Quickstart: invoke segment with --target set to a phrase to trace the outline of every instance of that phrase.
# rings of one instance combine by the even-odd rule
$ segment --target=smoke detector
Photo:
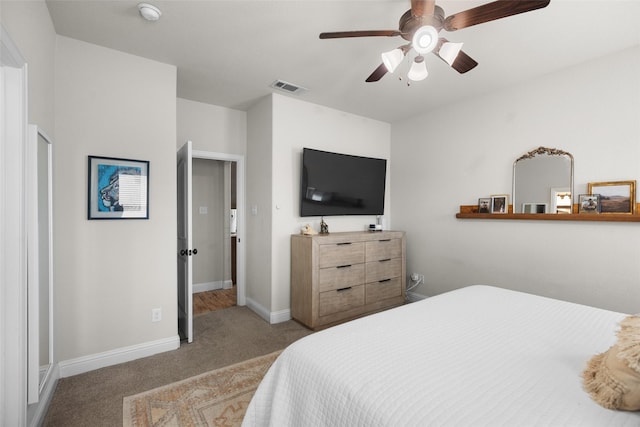
[[[162,13],[158,8],[150,4],[146,3],[141,3],[137,5],[141,15],[145,20],[152,21],[158,21]]]

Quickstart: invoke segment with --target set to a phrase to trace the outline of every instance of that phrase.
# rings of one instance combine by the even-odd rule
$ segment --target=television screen
[[[384,211],[385,183],[387,159],[381,159],[349,155],[304,148],[302,159],[300,215],[305,216],[369,215],[382,215]]]

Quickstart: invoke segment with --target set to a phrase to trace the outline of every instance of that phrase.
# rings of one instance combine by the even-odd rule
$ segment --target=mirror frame
[[[27,203],[28,207],[28,229],[27,233],[28,245],[28,274],[27,299],[28,303],[27,386],[27,404],[33,404],[38,402],[41,394],[51,378],[54,362],[54,338],[53,311],[54,303],[53,260],[53,162],[52,158],[53,142],[37,125],[28,125],[29,136],[27,150],[27,184],[29,191]],[[48,296],[46,310],[48,327],[46,331],[40,330],[40,322],[41,302],[39,290],[40,284],[40,258],[39,219],[38,178],[40,173],[38,159],[38,148],[41,140],[46,144],[46,164],[47,188],[39,189],[46,191],[47,239],[46,256],[48,257],[47,264],[47,280]],[[40,336],[47,336],[47,343],[48,365],[40,365]]]
[[[558,149],[541,146],[526,153],[515,160],[513,164],[512,181],[512,195],[511,195],[513,207],[513,213],[516,214],[516,167],[518,162],[535,158],[535,157],[544,155],[549,156],[566,156],[570,161],[570,179],[569,190],[571,194],[571,209],[570,213],[573,213],[574,189],[574,159],[571,153]],[[517,214],[522,214],[522,212],[517,212]],[[553,214],[557,214],[557,212],[553,212]],[[551,202],[551,197],[549,199]]]

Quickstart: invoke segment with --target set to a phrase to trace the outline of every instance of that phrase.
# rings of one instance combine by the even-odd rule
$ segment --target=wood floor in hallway
[[[194,293],[193,296],[193,311],[194,315],[206,313],[212,311],[231,307],[237,305],[237,296],[236,285],[229,289],[222,289],[202,292]]]

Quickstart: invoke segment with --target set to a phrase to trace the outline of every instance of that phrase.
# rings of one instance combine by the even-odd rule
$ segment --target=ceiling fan
[[[367,78],[365,82],[374,82],[379,80],[388,72],[393,72],[412,48],[417,53],[407,77],[412,80],[422,80],[428,75],[423,55],[432,52],[460,73],[466,73],[479,64],[460,49],[463,43],[451,43],[445,38],[439,36],[439,32],[443,29],[450,32],[487,22],[543,8],[549,4],[551,0],[498,0],[451,15],[445,18],[443,9],[435,4],[435,0],[411,0],[411,8],[400,17],[398,30],[373,30],[330,32],[324,32],[319,35],[320,39],[381,36],[391,37],[399,36],[410,42],[382,55],[383,63]]]

